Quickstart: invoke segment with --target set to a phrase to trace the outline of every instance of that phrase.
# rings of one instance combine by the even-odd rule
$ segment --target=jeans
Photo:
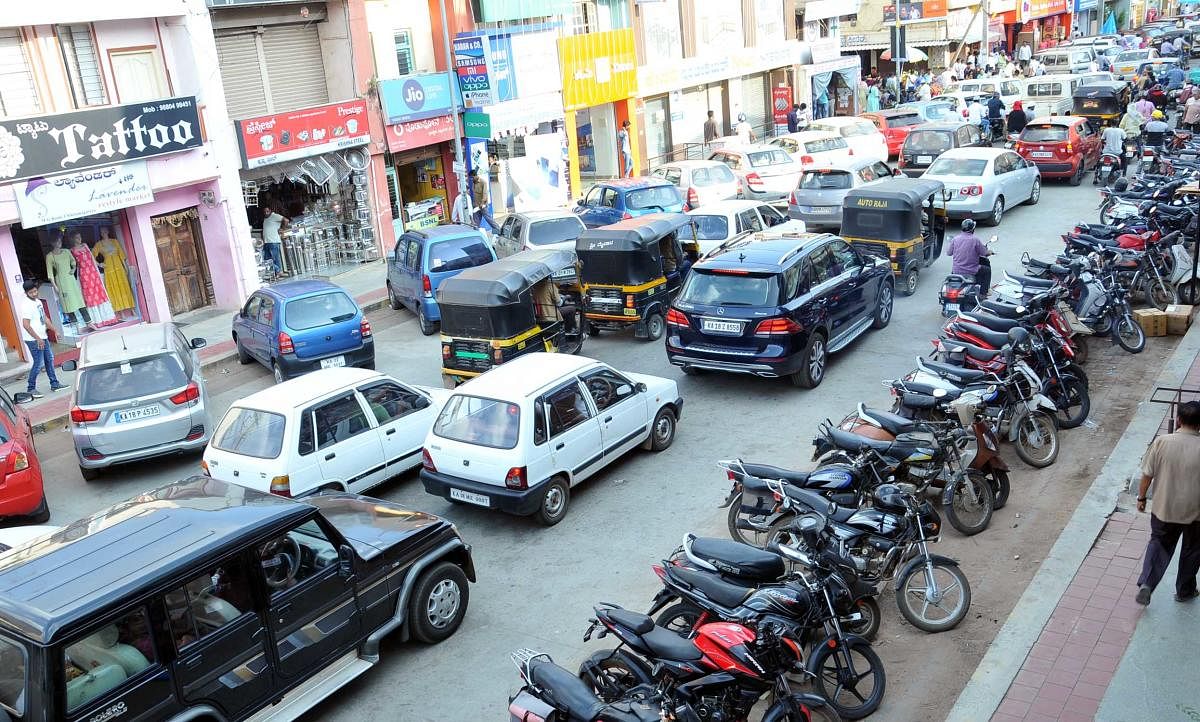
[[[1182,537],[1182,545],[1176,579],[1176,593],[1182,596],[1188,596],[1197,589],[1197,574],[1200,569],[1200,521],[1186,524],[1164,522],[1151,514],[1151,535],[1146,551],[1142,572],[1138,580],[1138,585],[1155,589],[1164,575],[1174,554],[1177,545]]]
[[[32,360],[32,365],[27,382],[27,391],[32,392],[36,389],[37,376],[44,366],[52,388],[61,385],[54,370],[54,358],[50,343],[48,339],[43,342],[43,348],[39,349],[37,341],[26,341]]]
[[[282,247],[280,243],[269,242],[262,245],[263,259],[269,261],[275,273],[281,273],[283,269],[282,262]]]
[[[628,178],[633,176],[633,161],[630,153],[622,150],[621,155],[624,165],[624,177]]]

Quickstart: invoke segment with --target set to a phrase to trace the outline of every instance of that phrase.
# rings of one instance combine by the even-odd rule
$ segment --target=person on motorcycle
[[[1018,100],[1014,102],[1013,107],[1007,117],[1007,130],[1008,134],[1019,134],[1025,127],[1028,123],[1028,118],[1025,113],[1022,102]]]
[[[1111,155],[1117,157],[1120,161],[1121,170],[1123,175],[1126,169],[1126,161],[1124,155],[1124,144],[1126,137],[1126,133],[1118,126],[1110,121],[1109,125],[1101,132],[1103,145],[1101,155]],[[1097,168],[1097,175],[1099,172],[1099,165]]]
[[[1160,110],[1155,110],[1151,115],[1151,120],[1144,125],[1144,138],[1145,144],[1157,148],[1161,147],[1169,130],[1169,126],[1165,121],[1165,114]]]
[[[981,128],[982,133],[985,138],[990,138],[990,127],[988,123],[985,109],[978,99],[974,99],[967,107],[968,118],[968,122]]]
[[[1177,65],[1173,65],[1167,74],[1167,91],[1175,91],[1183,88],[1185,76],[1184,71]]]
[[[1119,126],[1125,133],[1126,138],[1137,144],[1139,155],[1141,150],[1141,128],[1146,119],[1138,112],[1133,103],[1127,105],[1126,110],[1121,119]]]
[[[1135,109],[1143,119],[1143,122],[1149,119],[1151,114],[1156,110],[1155,106],[1144,94],[1140,94],[1134,105]]]
[[[987,100],[987,115],[990,127],[993,132],[1003,128],[1004,118],[1004,112],[1007,108],[1001,98],[999,92],[993,92],[992,97]]]
[[[951,240],[946,253],[952,257],[952,273],[966,277],[979,284],[981,297],[985,295],[990,287],[991,273],[990,264],[981,263],[982,259],[994,254],[974,233],[976,222],[968,217],[961,222],[962,231]]]

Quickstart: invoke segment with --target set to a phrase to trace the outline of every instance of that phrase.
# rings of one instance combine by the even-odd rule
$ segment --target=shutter
[[[19,28],[0,28],[0,116],[17,117],[42,113],[36,89],[26,60]]]
[[[760,73],[744,77],[742,81],[742,108],[741,112],[745,114],[756,135],[762,138],[772,135],[772,129],[768,123],[768,117],[772,118],[769,124],[773,125],[773,116],[768,116],[768,109],[766,87],[766,74]]]
[[[215,37],[223,86],[230,118],[241,119],[264,115],[269,113],[267,99],[263,84],[255,33],[242,33]]]
[[[265,29],[262,39],[272,103],[272,112],[277,113],[325,104],[329,101],[318,30],[314,24],[269,27]]]

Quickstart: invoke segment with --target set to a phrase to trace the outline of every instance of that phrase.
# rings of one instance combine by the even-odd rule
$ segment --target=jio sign
[[[442,72],[413,75],[391,80],[385,80],[380,83],[380,96],[388,124],[392,125],[450,114],[457,98],[458,87],[451,74]]]

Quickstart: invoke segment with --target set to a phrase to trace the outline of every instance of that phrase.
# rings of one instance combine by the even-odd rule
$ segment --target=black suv
[[[462,622],[468,600],[468,582],[475,578],[471,552],[450,522],[376,499],[343,493],[289,500],[204,477],[195,477],[142,495],[70,525],[51,536],[0,555],[0,720],[42,721],[243,720],[260,711],[290,720],[378,662],[381,638],[394,631],[430,644],[448,638]]]
[[[722,247],[694,265],[684,286],[668,313],[666,349],[669,361],[691,375],[701,370],[718,370],[768,377],[789,377],[796,386],[815,388],[823,380],[828,353],[843,348],[869,328],[884,328],[891,320],[895,283],[888,259],[860,254],[842,238],[829,234],[766,233],[751,235]]]

